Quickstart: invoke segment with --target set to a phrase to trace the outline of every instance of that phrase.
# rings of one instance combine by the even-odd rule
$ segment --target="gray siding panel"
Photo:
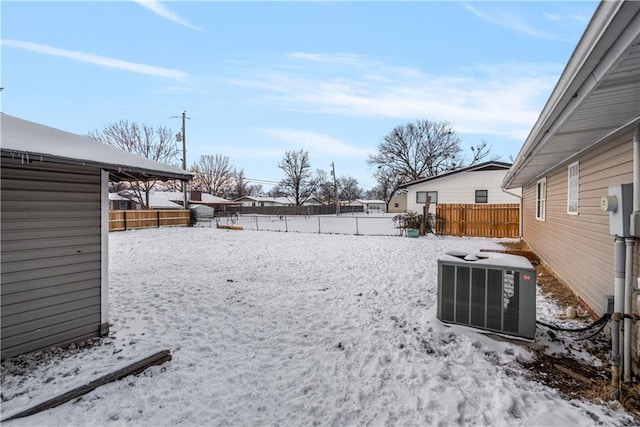
[[[96,321],[100,322],[100,317],[95,312],[95,306],[89,306],[76,309],[76,310],[32,320],[31,325],[35,328],[35,332],[30,333],[30,335],[19,335],[23,333],[21,323],[14,326],[8,326],[3,329],[3,338],[7,339],[15,336],[18,341],[27,339],[31,341],[38,338],[42,335],[42,331],[48,329],[52,324],[56,325],[68,323],[82,318],[98,316]]]
[[[6,349],[12,353],[5,353],[5,357],[10,357],[10,354],[16,355],[53,346],[63,345],[75,341],[97,336],[100,330],[93,325],[99,323],[100,319],[98,314],[97,318],[89,317],[84,317],[71,322],[66,322],[62,324],[70,329],[52,328],[47,328],[41,331],[43,336],[39,336],[30,332],[19,339],[8,338],[6,347],[3,346],[3,354]]]
[[[542,221],[535,219],[536,190],[535,183],[523,190],[524,239],[545,263],[564,282],[596,313],[602,314],[603,304],[603,295],[613,294],[613,236],[609,234],[609,223],[608,214],[600,209],[600,198],[608,193],[608,186],[632,182],[632,135],[628,135],[585,153],[577,159],[580,163],[579,178],[579,202],[578,215],[567,215],[567,170],[568,164],[562,165],[547,175],[546,220]],[[638,253],[636,245],[635,261]]]
[[[3,358],[55,345],[60,345],[98,335],[100,329],[101,291],[101,247],[100,224],[101,182],[99,169],[54,164],[35,161],[23,164],[19,161],[3,158],[1,174],[1,275],[1,342]]]
[[[52,318],[57,315],[63,313],[74,312],[83,308],[90,306],[100,305],[100,294],[94,289],[88,289],[69,294],[64,294],[37,299],[33,300],[29,302],[30,311],[25,311],[21,309],[24,304],[16,304],[3,307],[3,338],[5,337],[4,333],[4,329],[9,327],[26,323],[39,319],[43,319]]]
[[[56,276],[48,276],[41,279],[36,279],[25,282],[17,282],[9,284],[3,284],[2,289],[2,302],[9,301],[17,295],[23,294],[27,295],[31,292],[51,292],[47,288],[54,288],[68,284],[72,284],[87,281],[91,283],[95,287],[95,281],[100,279],[100,274],[93,269],[77,272],[66,271],[65,274]]]

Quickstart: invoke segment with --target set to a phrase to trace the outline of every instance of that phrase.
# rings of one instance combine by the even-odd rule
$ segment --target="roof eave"
[[[629,26],[610,31],[611,23],[618,15],[627,2],[620,2],[602,1],[599,5],[549,98],[516,158],[511,168],[503,180],[502,187],[508,189],[520,187],[529,184],[535,180],[517,180],[517,178],[530,163],[540,149],[553,138],[559,127],[590,93],[593,88],[598,84],[598,77],[594,73],[595,69],[608,70],[619,58],[613,55],[603,56],[602,60],[585,67],[597,47],[607,51],[617,42],[619,37]],[[550,169],[556,165],[550,165],[545,169]]]
[[[80,166],[86,166],[99,168],[110,172],[110,179],[117,181],[125,181],[138,180],[142,181],[175,179],[185,181],[190,180],[194,175],[189,172],[179,173],[136,167],[98,162],[69,158],[47,154],[6,149],[1,149],[1,156],[9,158],[18,158],[25,162],[30,162],[37,161]]]

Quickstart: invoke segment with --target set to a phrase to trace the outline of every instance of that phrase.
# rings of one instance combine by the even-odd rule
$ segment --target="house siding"
[[[392,197],[390,201],[388,207],[389,205],[388,212],[391,213],[401,213],[407,211],[407,194],[401,194]],[[395,207],[396,202],[398,205],[398,207]]]
[[[101,317],[101,178],[99,169],[61,165],[36,161],[24,164],[18,160],[3,158],[1,182],[1,286],[1,353],[4,358],[47,347],[64,344],[99,334]]]
[[[471,171],[450,175],[411,185],[407,189],[407,211],[422,212],[424,204],[416,202],[416,192],[421,191],[438,191],[438,203],[450,203],[471,204],[475,203],[475,190],[488,190],[488,204],[519,203],[520,198],[502,191],[500,185],[506,174],[507,169],[489,170]],[[520,189],[510,190],[510,193],[520,194]],[[435,214],[435,207],[432,201],[430,212]]]
[[[608,186],[633,182],[632,143],[632,134],[627,134],[569,161],[550,172],[547,176],[546,221],[535,219],[536,199],[536,187],[534,183],[526,187],[523,194],[524,224],[523,239],[554,272],[558,277],[577,293],[592,310],[599,315],[603,314],[603,295],[612,295],[614,291],[613,278],[613,237],[609,232],[609,222],[608,213],[603,211],[600,206],[601,197],[608,194]],[[567,214],[567,166],[576,161],[580,161],[579,184],[578,215]],[[637,260],[638,249],[636,245],[634,260]]]

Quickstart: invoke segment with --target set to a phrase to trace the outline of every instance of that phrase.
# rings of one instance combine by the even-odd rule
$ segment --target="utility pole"
[[[186,117],[186,111],[184,111],[181,116],[172,116],[171,118],[182,118],[182,126],[181,133],[177,134],[175,139],[179,142],[182,141],[182,166],[183,170],[187,171],[186,160],[186,138],[185,129],[186,119],[190,119],[190,117]],[[189,209],[187,191],[187,184],[185,181],[181,181],[182,190],[183,194],[183,206],[185,210]]]
[[[335,172],[335,166],[333,161],[331,164],[332,169],[331,174],[333,176],[334,182],[334,192],[336,200],[336,215],[339,215],[340,211],[340,202],[338,194],[337,185],[337,180]]]

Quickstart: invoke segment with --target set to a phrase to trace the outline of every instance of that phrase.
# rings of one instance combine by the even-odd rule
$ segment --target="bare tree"
[[[199,190],[217,196],[222,197],[231,190],[234,174],[234,168],[230,165],[228,156],[218,154],[214,155],[201,155],[199,160],[191,167],[191,171],[195,174],[193,181],[194,187]]]
[[[486,140],[482,140],[479,144],[475,146],[471,146],[470,148],[472,152],[472,160],[466,165],[474,165],[479,163],[483,160],[490,155],[490,148]],[[491,156],[490,160],[498,160],[500,156],[496,155]]]
[[[358,186],[358,182],[355,178],[348,176],[342,176],[337,179],[338,191],[340,200],[348,201],[349,203],[357,199],[362,197],[362,189]]]
[[[379,185],[374,189],[378,193],[378,197],[384,201],[386,205],[386,211],[389,212],[389,204],[392,198],[398,191],[401,185],[408,181],[403,175],[396,173],[392,168],[380,166],[373,175]]]
[[[324,204],[335,204],[336,199],[335,194],[335,188],[333,182],[325,181],[319,186],[314,195],[316,198]]]
[[[473,155],[472,161],[466,165],[462,156],[461,140],[455,133],[449,122],[445,121],[430,121],[425,119],[401,126],[397,126],[387,135],[383,139],[378,146],[378,152],[369,156],[367,163],[371,166],[389,168],[409,182],[424,177],[434,176],[446,171],[461,167],[475,164],[488,155],[489,150],[485,141],[472,149]]]
[[[258,196],[263,192],[262,185],[257,184],[255,185],[250,185],[245,176],[244,169],[236,170],[233,174],[230,190],[226,197],[233,200],[246,196]]]
[[[300,206],[308,199],[313,196],[318,188],[326,179],[326,173],[321,170],[316,170],[315,175],[311,172],[311,167],[308,152],[302,149],[298,151],[286,151],[284,157],[278,166],[285,173],[285,178],[280,182],[280,186],[293,201],[296,205]]]
[[[173,131],[163,126],[155,127],[145,124],[140,125],[125,119],[106,125],[102,131],[94,130],[87,135],[97,141],[102,142],[156,161],[168,164],[176,164],[179,152],[175,143]],[[130,188],[133,197],[145,208],[149,208],[149,193],[157,181],[130,181]]]
[[[275,197],[287,197],[289,194],[286,190],[279,185],[275,185],[265,194],[269,197],[277,198]]]

